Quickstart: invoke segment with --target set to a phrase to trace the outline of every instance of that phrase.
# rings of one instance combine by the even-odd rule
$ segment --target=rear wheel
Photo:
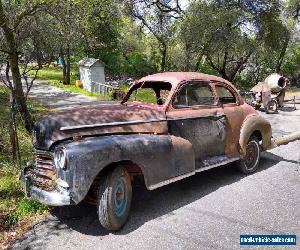
[[[132,191],[131,180],[129,175],[125,168],[121,167],[116,167],[113,171],[109,173],[101,180],[100,185],[98,191],[98,204],[97,208],[98,212],[99,220],[102,226],[107,229],[114,231],[118,230],[123,227],[127,220],[130,212],[131,203],[132,195]]]
[[[238,168],[242,173],[246,174],[250,174],[254,172],[258,169],[259,165],[261,151],[258,139],[255,137],[251,137],[248,142],[246,149],[246,154],[245,158],[240,160],[238,163]]]

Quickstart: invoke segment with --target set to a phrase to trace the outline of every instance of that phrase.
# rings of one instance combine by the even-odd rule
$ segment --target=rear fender
[[[272,132],[271,125],[266,119],[259,115],[251,115],[247,116],[242,125],[242,127],[240,133],[239,146],[240,144],[240,153],[242,158],[245,157],[246,153],[246,147],[249,140],[252,135],[257,131],[262,135],[262,149],[265,150],[269,148],[272,143]]]

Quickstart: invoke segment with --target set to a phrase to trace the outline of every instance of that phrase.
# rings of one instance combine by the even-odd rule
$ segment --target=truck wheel
[[[129,216],[132,196],[132,191],[131,180],[129,175],[127,171],[122,167],[117,167],[109,173],[101,180],[100,185],[98,191],[98,203],[97,207],[99,219],[100,222],[103,227],[109,230],[115,231],[120,229],[126,222]]]
[[[243,173],[246,174],[250,174],[254,172],[258,169],[259,165],[261,151],[258,139],[255,137],[251,137],[248,142],[246,149],[246,154],[245,158],[240,160],[237,165],[239,170]]]
[[[273,114],[277,112],[278,110],[278,104],[276,100],[272,100],[268,102],[266,106],[266,113],[271,114]]]

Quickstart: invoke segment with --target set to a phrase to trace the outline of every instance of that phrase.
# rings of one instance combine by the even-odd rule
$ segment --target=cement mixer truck
[[[259,109],[263,107],[267,113],[276,113],[279,107],[282,107],[285,95],[286,88],[289,84],[288,79],[276,73],[269,75],[263,82],[260,82],[252,88],[250,93],[252,97],[249,104],[256,108],[254,109]]]

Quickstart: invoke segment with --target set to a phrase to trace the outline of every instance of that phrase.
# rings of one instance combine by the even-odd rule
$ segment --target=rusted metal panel
[[[246,154],[246,146],[251,136],[255,131],[259,131],[261,133],[262,137],[262,149],[265,150],[269,148],[272,144],[272,131],[270,123],[264,118],[262,116],[254,114],[249,114],[245,119],[242,125],[242,127],[240,131],[240,141],[239,139],[240,153],[243,158]]]
[[[160,73],[149,75],[140,79],[138,82],[148,82],[146,81],[153,82],[167,82],[172,83],[173,87],[177,87],[177,85],[184,81],[195,80],[212,81],[223,82],[233,87],[231,83],[224,79],[220,77],[205,74],[196,72],[162,72],[164,73]]]
[[[239,134],[244,119],[242,107],[238,105],[224,105],[224,111],[226,118],[226,149],[225,153],[229,158],[233,157],[237,157],[239,156],[239,152],[238,143],[240,136],[240,132]]]
[[[184,175],[188,173],[194,173],[195,171],[195,154],[193,148],[193,146],[191,142],[183,138],[175,136],[170,136],[172,145],[172,163],[175,167],[175,171],[172,176],[179,176]]]
[[[56,187],[56,168],[55,168],[52,154],[46,152],[42,153],[39,150],[36,154],[36,163],[34,167],[30,168],[27,169],[26,173],[25,173],[30,180],[32,184],[32,185],[47,191],[51,191],[55,189]]]
[[[267,103],[273,98],[276,99],[277,102],[279,106],[283,106],[284,98],[286,89],[289,85],[289,80],[286,78],[276,73],[270,75],[262,82],[260,82],[251,89],[251,91],[257,93],[256,96],[256,102],[259,103],[262,101],[263,105],[266,107]]]
[[[197,162],[201,162],[200,158],[204,159],[213,156],[226,154],[226,156],[230,158],[239,157],[239,149],[238,145],[239,137],[239,133],[244,117],[243,109],[244,101],[238,92],[235,87],[223,80],[222,81],[218,78],[212,77],[205,77],[211,87],[217,102],[218,96],[215,90],[215,85],[225,86],[235,95],[236,103],[221,105],[222,104],[208,106],[206,105],[202,106],[190,107],[186,109],[174,109],[171,104],[173,100],[170,100],[167,110],[168,123],[170,132],[172,133],[172,127],[169,125],[173,123],[182,126],[182,137],[190,137],[196,151],[197,158]],[[181,86],[187,82],[181,82],[173,92],[173,97],[177,93]],[[183,123],[187,124],[190,123],[190,127],[184,127]],[[196,75],[193,77],[202,77],[202,75]],[[198,120],[199,124],[194,123]],[[189,136],[183,134],[191,134]],[[203,80],[198,78],[192,78],[196,79]],[[185,119],[185,122],[180,121]],[[175,127],[180,128],[180,126]]]
[[[136,82],[129,90],[129,92],[133,89],[134,89],[136,84],[138,84],[146,82],[150,82],[154,83],[161,84],[162,82],[171,83],[172,86],[170,91],[169,96],[164,104],[164,105],[156,107],[159,109],[168,110],[169,106],[171,106],[171,104],[172,98],[180,86],[180,85],[184,84],[184,82],[197,80],[201,81],[212,82],[216,82],[223,83],[225,84],[236,92],[237,92],[236,88],[228,81],[220,77],[205,74],[196,72],[162,72],[164,73],[159,73],[151,75],[144,77],[137,81]],[[238,99],[242,105],[243,101],[242,97],[238,94]],[[128,96],[126,96],[123,101],[122,103],[125,101]]]
[[[48,150],[54,142],[63,140],[77,136],[89,136],[119,133],[144,133],[163,134],[167,133],[167,128],[165,114],[163,111],[142,107],[128,107],[124,105],[117,105],[103,106],[104,105],[98,107],[77,109],[78,110],[71,110],[50,114],[42,118],[36,123],[35,130],[37,140],[35,147],[41,149]]]
[[[216,108],[211,109],[204,109],[198,110],[182,109],[175,111],[168,112],[167,115],[169,133],[178,137],[181,137],[187,140],[192,144],[195,156],[196,163],[198,168],[203,167],[203,160],[208,157],[225,154],[225,117],[221,115],[221,111]]]
[[[68,169],[58,174],[66,173],[61,178],[69,184],[73,200],[77,203],[81,201],[87,193],[93,181],[102,169],[112,163],[127,160],[132,162],[141,168],[144,176],[146,186],[150,189],[153,186],[172,178],[189,173],[195,173],[194,157],[191,144],[187,141],[166,135],[116,135],[85,139],[79,142],[74,142],[64,145],[68,152]]]

